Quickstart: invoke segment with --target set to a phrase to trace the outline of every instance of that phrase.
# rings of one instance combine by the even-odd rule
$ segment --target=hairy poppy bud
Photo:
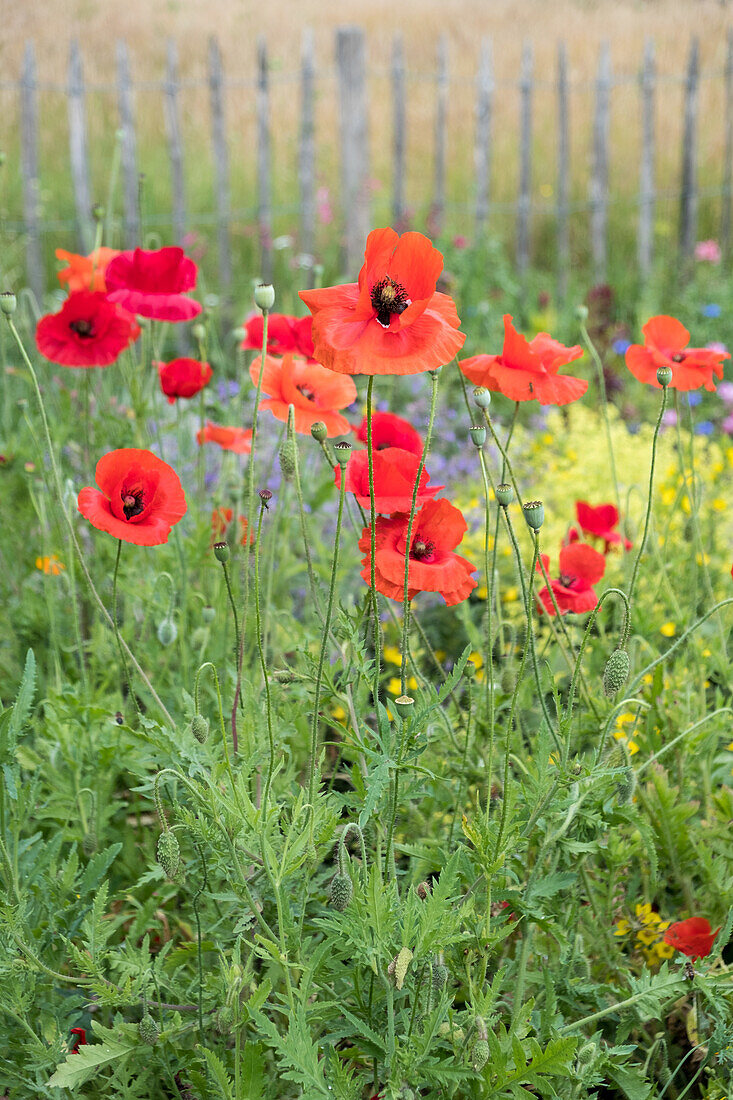
[[[469,428],[469,433],[471,440],[476,447],[477,448],[481,448],[485,442],[486,438],[486,427],[482,425],[474,425]]]
[[[209,623],[213,622],[216,616],[216,609],[210,606],[204,606],[201,613],[203,619],[205,623]]]
[[[98,843],[96,834],[94,831],[90,831],[85,833],[82,840],[82,848],[85,855],[89,858],[97,849],[97,845]]]
[[[627,767],[624,770],[616,785],[616,799],[618,804],[623,805],[627,804],[631,801],[636,785],[636,775],[633,768]]]
[[[166,829],[159,837],[157,845],[157,855],[158,861],[170,879],[174,878],[178,870],[180,862],[180,848],[176,836],[170,829]]]
[[[463,674],[466,679],[471,680],[475,678],[477,671],[476,665],[473,660],[468,660],[465,665],[463,670]]]
[[[623,687],[629,677],[630,669],[630,659],[626,650],[618,648],[610,656],[605,667],[603,677],[603,686],[605,697],[612,698]]]
[[[350,875],[338,872],[331,881],[330,896],[330,902],[337,911],[342,912],[346,909],[350,902],[353,895],[353,886]]]
[[[230,555],[230,550],[228,545],[225,541],[215,543],[213,547],[214,553],[217,560],[222,563],[228,562]]]
[[[427,879],[419,884],[416,888],[417,895],[421,900],[425,900],[431,892],[431,884]]]
[[[342,469],[346,466],[350,458],[351,444],[346,441],[339,441],[334,445],[334,449],[338,463]]]
[[[574,308],[575,316],[578,321],[582,323],[586,321],[588,317],[589,313],[588,307],[584,304],[579,304]]]
[[[532,501],[524,504],[523,507],[524,518],[530,528],[535,531],[539,531],[544,521],[544,507],[542,501]]]
[[[471,1056],[473,1067],[476,1072],[481,1072],[488,1062],[490,1054],[489,1042],[485,1039],[477,1039],[473,1045]]]
[[[141,1019],[138,1026],[139,1034],[142,1042],[151,1045],[155,1045],[160,1035],[160,1030],[156,1022],[149,1012],[146,1012]]]
[[[0,310],[7,316],[13,315],[17,307],[17,300],[15,294],[8,292],[2,292],[0,295]]]
[[[478,407],[485,410],[489,408],[491,403],[491,392],[483,386],[474,388],[473,393],[474,400]]]
[[[192,326],[191,333],[195,340],[200,343],[204,341],[206,336],[206,326],[199,322]]]
[[[500,506],[507,507],[512,503],[514,495],[513,488],[510,484],[504,483],[498,485],[495,491],[496,500]]]
[[[255,304],[260,311],[265,312],[271,310],[274,304],[275,298],[275,294],[274,287],[270,284],[262,284],[256,286],[254,293],[254,298]]]
[[[327,428],[324,422],[320,421],[316,421],[311,426],[311,435],[316,441],[320,443],[324,442],[327,437]]]
[[[195,739],[202,744],[206,743],[209,733],[209,720],[202,715],[197,713],[193,717],[190,726],[190,730]]]
[[[169,617],[165,617],[159,624],[157,630],[158,640],[162,646],[167,647],[173,644],[176,640],[178,632],[175,622]]]
[[[91,208],[91,215],[95,222],[100,222],[104,219],[105,213],[105,208],[99,203],[94,203]]]
[[[288,480],[292,479],[295,475],[297,459],[296,446],[294,439],[285,439],[279,450],[279,464],[284,477]]]
[[[449,971],[445,964],[439,961],[433,964],[432,975],[432,990],[436,997],[439,997],[446,985],[449,977]]]
[[[406,719],[412,715],[414,711],[414,700],[412,697],[405,695],[400,695],[394,700],[395,708],[402,719]]]
[[[589,1042],[582,1045],[577,1052],[577,1061],[579,1066],[589,1066],[595,1059],[598,1052],[595,1043]]]
[[[673,375],[672,370],[669,366],[661,366],[657,368],[656,374],[656,378],[659,385],[666,389],[668,387],[672,380]]]

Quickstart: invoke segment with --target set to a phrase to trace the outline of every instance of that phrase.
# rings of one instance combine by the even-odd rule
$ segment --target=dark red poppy
[[[190,320],[201,312],[202,305],[185,294],[196,287],[197,267],[193,260],[185,256],[182,249],[177,247],[165,247],[154,251],[139,249],[122,252],[108,264],[105,275],[109,299],[120,304],[130,312],[147,318],[172,322],[181,322]]]
[[[666,930],[664,934],[664,942],[694,960],[705,957],[711,952],[714,941],[720,929],[713,931],[707,919],[699,917],[692,917],[685,920],[673,923]]]
[[[101,492],[91,487],[83,488],[78,497],[78,509],[96,528],[111,534],[118,539],[140,545],[158,545],[167,542],[172,528],[187,511],[185,495],[178,476],[172,468],[147,449],[125,448],[109,452],[100,459],[96,467],[95,478]]]
[[[460,543],[467,529],[467,524],[461,512],[445,499],[428,501],[415,513],[409,557],[409,577],[408,598],[412,599],[418,591],[440,592],[449,606],[465,600],[478,583],[471,575],[476,568],[466,559],[453,552]],[[376,521],[375,562],[375,588],[389,598],[401,601],[404,596],[404,581],[408,514],[401,513],[390,517],[378,517]],[[364,528],[358,546],[364,554],[361,576],[369,586],[371,582],[370,528]]]
[[[407,512],[411,510],[414,486],[420,459],[412,453],[398,448],[390,448],[373,453],[373,475],[376,512],[382,513]],[[366,509],[370,509],[369,467],[367,450],[359,450],[352,453],[346,467],[346,491],[354,494],[359,504]],[[418,507],[436,495],[444,486],[428,487],[429,475],[424,468],[420,477],[417,499]],[[341,486],[341,469],[338,465],[335,471],[336,486]]]
[[[217,425],[207,420],[204,429],[197,431],[196,438],[199,445],[209,442],[213,442],[219,445],[222,449],[232,451],[236,453],[250,453],[252,446],[252,430],[235,427],[229,427]]]
[[[262,408],[269,409],[278,420],[287,422],[289,405],[294,405],[294,426],[297,433],[308,434],[313,423],[323,421],[329,437],[345,434],[351,430],[351,424],[338,410],[347,407],[357,399],[357,390],[352,378],[338,375],[317,363],[287,353],[282,359],[266,356],[261,390],[269,396],[262,403]],[[250,377],[256,386],[259,377],[261,360],[257,357],[250,366]]]
[[[618,531],[619,515],[617,508],[611,503],[593,506],[584,501],[577,501],[575,506],[577,519],[584,534],[604,541],[604,553],[608,553],[611,545],[623,545],[624,550],[628,551],[634,545]]]
[[[87,1045],[86,1032],[84,1028],[77,1027],[69,1029],[72,1037],[69,1044],[69,1052],[74,1053],[78,1052],[80,1046]]]
[[[561,548],[559,556],[560,577],[551,581],[551,586],[561,615],[567,612],[582,613],[595,609],[597,602],[597,597],[592,586],[602,578],[605,572],[605,557],[585,543],[575,543]],[[548,588],[544,586],[536,596],[550,616],[555,616],[555,611]],[[549,572],[549,556],[541,555],[545,570]],[[539,562],[536,569],[540,571]]]
[[[309,315],[302,318],[281,314],[273,313],[268,316],[268,334],[267,353],[281,357],[290,351],[307,359],[314,359],[314,351],[311,331],[313,318]],[[246,336],[241,345],[243,349],[261,351],[263,334],[263,314],[255,313],[245,323]]]
[[[168,362],[156,362],[162,391],[168,398],[169,403],[173,404],[176,398],[190,398],[200,392],[208,383],[212,376],[212,370],[209,364],[190,358],[178,358]]]
[[[632,345],[627,349],[625,359],[627,367],[639,381],[661,388],[656,378],[657,369],[663,365],[672,369],[672,379],[668,386],[681,391],[689,391],[702,386],[709,391],[715,391],[714,377],[720,379],[723,375],[723,360],[731,358],[729,353],[705,348],[687,347],[691,333],[676,319],[667,315],[660,315],[652,318],[642,327],[645,343],[641,345]]]
[[[67,298],[59,312],[42,317],[36,326],[36,344],[41,354],[51,361],[65,366],[86,368],[107,366],[115,361],[124,349],[137,339],[141,331],[131,314],[111,302],[102,292],[76,291]]]
[[[559,368],[583,355],[581,346],[566,347],[546,333],[540,333],[530,342],[514,329],[512,315],[506,314],[503,319],[505,332],[504,345],[500,355],[477,355],[462,361],[459,368],[475,384],[503,394],[514,401],[536,400],[543,405],[564,405],[579,399],[587,389],[587,381],[558,373]]]
[[[314,315],[312,331],[315,358],[329,369],[348,374],[413,374],[436,368],[450,361],[464,344],[465,336],[458,331],[460,323],[454,303],[448,295],[436,292],[436,284],[443,267],[443,256],[421,233],[407,232],[400,237],[391,227],[371,231],[367,240],[364,263],[356,283],[301,292],[300,296]]]
[[[419,433],[408,421],[390,412],[375,412],[372,416],[372,446],[375,451],[393,447],[412,452],[418,456],[422,456],[423,442]],[[357,431],[357,438],[366,445],[367,441],[367,419],[365,416]]]

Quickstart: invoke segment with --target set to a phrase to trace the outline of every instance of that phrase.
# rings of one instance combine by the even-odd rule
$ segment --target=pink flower
[[[330,224],[333,220],[333,212],[330,200],[329,188],[325,187],[318,188],[316,197],[318,218],[321,224],[326,225]]]
[[[720,245],[714,240],[711,239],[703,241],[697,242],[694,251],[694,257],[696,261],[716,264],[720,263],[722,256]]]
[[[453,246],[457,249],[465,249],[468,245],[468,239],[463,235],[456,235],[453,239]]]

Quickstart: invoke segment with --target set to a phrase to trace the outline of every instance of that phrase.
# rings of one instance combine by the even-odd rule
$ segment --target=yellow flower
[[[65,566],[58,558],[55,554],[49,556],[37,557],[35,563],[36,568],[47,575],[59,575],[62,570],[65,570]]]
[[[437,660],[441,662],[445,661],[447,655],[445,650],[437,649],[439,650],[435,650],[435,656]]]
[[[676,626],[674,622],[668,621],[660,628],[660,632],[666,637],[673,637],[676,633]]]
[[[518,598],[519,590],[516,586],[512,586],[502,591],[502,598],[504,602],[515,602]]]
[[[641,923],[646,923],[649,916],[652,912],[651,903],[645,903],[635,905],[635,916],[643,922]]]
[[[614,936],[623,936],[628,934],[631,930],[630,922],[626,919],[621,919],[618,923],[614,931]]]
[[[488,590],[486,585],[482,585],[477,588],[475,593],[476,597],[482,600],[486,600],[488,595]]]
[[[663,505],[668,506],[674,502],[676,495],[676,491],[670,487],[664,488],[661,493],[661,500]]]
[[[483,667],[483,658],[480,652],[474,651],[470,653],[468,660],[469,660],[473,663],[477,671]]]
[[[383,654],[385,662],[391,664],[401,667],[402,663],[402,656],[398,647],[393,645],[386,645],[383,650]]]
[[[634,722],[636,718],[635,714],[631,712],[625,712],[619,715],[617,719],[617,724],[622,726],[627,725]]]
[[[651,685],[653,682],[653,675],[650,673],[646,673],[642,678],[642,683],[645,685]]]
[[[655,951],[660,959],[668,959],[673,957],[676,949],[662,940],[655,945]]]
[[[347,713],[343,707],[339,705],[337,705],[331,709],[331,715],[335,720],[340,721],[346,718]]]
[[[636,936],[637,942],[648,946],[654,943],[657,938],[657,931],[650,929],[643,929],[638,931]]]
[[[712,506],[714,510],[722,512],[727,510],[727,503],[724,499],[720,498],[715,498],[712,502]]]

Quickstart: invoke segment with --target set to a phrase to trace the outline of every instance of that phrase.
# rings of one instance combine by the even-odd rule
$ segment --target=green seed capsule
[[[173,880],[177,872],[180,864],[180,848],[175,835],[169,828],[161,834],[158,840],[157,847],[157,855],[158,861],[168,877]]]
[[[147,1012],[141,1019],[138,1026],[139,1034],[142,1042],[151,1045],[155,1045],[160,1035],[160,1030],[154,1018]]]
[[[331,883],[330,898],[331,903],[337,911],[342,912],[346,909],[350,902],[353,895],[353,885],[349,875],[338,872],[334,877]]]
[[[627,651],[623,649],[616,649],[609,658],[603,674],[603,686],[605,697],[612,698],[623,687],[629,677],[630,669],[630,660]]]
[[[478,1073],[481,1072],[489,1060],[490,1052],[488,1041],[484,1039],[477,1039],[473,1046],[471,1057],[474,1070]]]

